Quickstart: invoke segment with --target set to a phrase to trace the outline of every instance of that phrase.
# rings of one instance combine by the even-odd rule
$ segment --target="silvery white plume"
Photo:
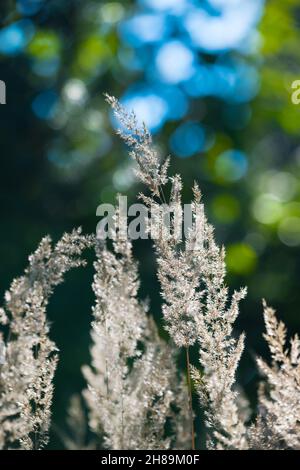
[[[142,181],[146,183],[151,191],[151,197],[141,195],[142,200],[150,207],[156,209],[155,213],[159,214],[159,205],[166,203],[165,191],[167,182],[171,183],[170,197],[168,203],[174,215],[168,233],[163,223],[157,225],[157,233],[154,239],[158,265],[158,275],[162,289],[161,294],[164,302],[162,307],[167,330],[177,346],[187,348],[187,365],[188,377],[190,368],[188,349],[196,342],[199,346],[199,359],[203,373],[193,367],[193,374],[197,391],[200,397],[201,405],[206,408],[206,425],[212,429],[211,446],[231,448],[246,448],[245,434],[246,429],[239,415],[236,403],[236,395],[233,389],[237,367],[244,345],[243,334],[236,340],[233,333],[233,324],[239,312],[239,301],[247,294],[245,289],[234,293],[231,300],[225,282],[226,269],[224,259],[225,253],[223,248],[219,248],[214,240],[213,227],[207,222],[201,202],[201,194],[196,183],[193,189],[192,214],[190,228],[183,242],[178,225],[182,223],[181,198],[182,183],[179,174],[170,179],[167,173],[168,161],[164,168],[163,178],[158,177],[155,189],[153,182],[153,168],[161,168],[159,158],[153,148],[149,133],[145,126],[138,128],[134,113],[128,114],[114,98],[108,97],[108,101],[112,106],[125,129],[118,132],[121,137],[134,151],[134,159],[141,162],[139,172]]]
[[[260,371],[266,377],[266,382],[261,384],[259,398],[259,414],[255,426],[252,426],[250,432],[250,438],[252,446],[256,448],[273,449],[300,449],[300,341],[297,334],[290,341],[290,350],[286,346],[286,328],[283,322],[277,320],[274,310],[264,302],[264,317],[266,329],[266,333],[264,336],[268,344],[271,353],[272,361],[271,366],[261,359],[257,360]]]

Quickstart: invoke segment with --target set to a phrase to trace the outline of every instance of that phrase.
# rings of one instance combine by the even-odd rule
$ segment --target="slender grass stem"
[[[194,423],[194,419],[192,403],[192,387],[190,369],[190,368],[189,347],[187,345],[186,350],[186,359],[187,377],[188,393],[191,422],[191,444],[192,450],[195,450],[195,436]]]

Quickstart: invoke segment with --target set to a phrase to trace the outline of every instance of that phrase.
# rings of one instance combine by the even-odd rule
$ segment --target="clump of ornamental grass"
[[[290,341],[290,348],[287,347],[286,342],[287,331],[283,322],[277,320],[274,310],[268,306],[264,300],[264,316],[266,331],[264,337],[269,347],[273,363],[269,365],[260,358],[257,359],[258,367],[265,379],[260,385],[259,396],[259,408],[260,412],[256,422],[250,429],[249,436],[250,447],[267,450],[276,449],[300,449],[300,341],[297,333]]]
[[[274,310],[264,303],[265,338],[270,350],[272,361],[271,366],[258,357],[257,364],[262,376],[255,419],[249,423],[249,404],[243,392],[236,382],[236,372],[244,347],[244,334],[236,335],[234,323],[239,313],[239,304],[246,294],[245,287],[230,294],[226,282],[225,249],[216,245],[213,228],[206,218],[198,185],[194,184],[191,223],[184,238],[181,233],[182,215],[181,193],[182,183],[180,175],[169,176],[169,158],[162,162],[152,143],[151,135],[144,125],[140,127],[133,112],[128,113],[114,97],[106,96],[122,126],[118,133],[130,148],[130,153],[136,164],[137,175],[148,188],[148,194],[139,194],[142,200],[157,216],[155,232],[150,231],[157,260],[157,273],[161,288],[162,310],[165,328],[170,338],[168,343],[160,337],[146,303],[140,300],[138,267],[132,253],[132,243],[118,227],[118,213],[111,243],[88,236],[83,236],[79,229],[67,234],[52,248],[50,237],[44,238],[36,251],[29,259],[29,265],[23,276],[15,280],[5,295],[5,305],[0,311],[0,449],[40,449],[47,444],[50,425],[54,375],[58,358],[58,350],[49,335],[49,326],[46,315],[47,304],[55,286],[62,282],[64,274],[70,269],[85,264],[80,255],[84,249],[93,246],[96,255],[93,289],[95,296],[91,329],[91,365],[82,367],[87,386],[82,395],[72,398],[68,414],[69,434],[59,432],[66,449],[196,449],[192,393],[196,393],[205,417],[206,448],[219,450],[274,449],[300,449],[300,342],[297,334],[286,347],[286,326],[277,320]],[[177,356],[180,349],[184,349],[186,361],[186,380],[177,368]],[[170,225],[166,231],[160,209],[164,204],[171,208]],[[196,345],[200,354],[198,364],[190,364],[190,349]]]

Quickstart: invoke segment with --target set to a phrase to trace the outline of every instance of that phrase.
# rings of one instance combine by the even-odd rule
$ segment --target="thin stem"
[[[109,396],[109,382],[108,365],[108,361],[106,352],[105,353],[105,367],[106,383],[106,387],[107,397],[106,396],[107,400]],[[107,341],[107,322],[105,317],[105,338]],[[106,351],[106,349],[104,350]]]
[[[160,201],[166,204],[167,204],[166,199],[163,188],[164,187],[160,184],[158,187],[160,192],[161,192],[162,198],[160,195],[159,197]]]
[[[189,347],[187,345],[186,350],[186,357],[187,377],[188,392],[189,402],[189,406],[191,421],[191,437],[192,443],[191,441],[192,450],[195,450],[195,437],[194,424],[194,420],[192,402],[192,387],[190,369],[190,368]]]

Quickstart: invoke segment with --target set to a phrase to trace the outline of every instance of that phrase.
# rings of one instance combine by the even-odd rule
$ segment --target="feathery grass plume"
[[[260,415],[255,426],[251,427],[250,437],[253,446],[257,446],[269,449],[300,449],[300,341],[297,334],[290,341],[290,349],[286,349],[286,328],[283,322],[277,320],[275,312],[272,308],[268,307],[264,300],[264,317],[266,329],[264,336],[268,344],[271,353],[272,361],[272,365],[270,366],[260,358],[257,360],[260,371],[266,378],[268,382],[261,387],[259,398]]]
[[[136,172],[138,177],[150,188],[153,195],[159,196],[160,192],[160,186],[165,184],[168,180],[167,171],[169,163],[169,158],[161,165],[158,154],[152,145],[152,137],[151,135],[145,126],[139,126],[134,112],[127,112],[120,104],[117,99],[107,94],[105,94],[106,101],[110,104],[117,118],[123,127],[123,130],[119,129],[117,132],[130,148],[131,149],[130,156],[137,162],[138,168]]]
[[[89,387],[84,392],[90,429],[102,438],[87,443],[85,414],[79,397],[71,399],[68,422],[72,432],[70,437],[60,433],[67,449],[98,448],[102,445],[110,449],[195,449],[194,418],[192,403],[192,378],[205,414],[209,449],[300,449],[300,341],[297,335],[290,340],[290,348],[286,348],[286,327],[278,321],[273,310],[264,303],[265,335],[272,357],[272,366],[258,358],[258,365],[267,382],[260,384],[258,417],[253,425],[246,426],[249,416],[247,403],[235,383],[235,375],[244,346],[244,335],[235,338],[233,327],[239,312],[239,303],[246,293],[245,288],[230,294],[226,282],[225,250],[216,244],[213,229],[205,215],[198,186],[194,185],[190,228],[183,239],[181,232],[183,217],[181,201],[182,184],[180,175],[168,176],[169,159],[162,163],[152,144],[151,136],[145,126],[139,127],[134,113],[127,113],[114,98],[106,96],[123,127],[118,133],[131,149],[131,155],[137,162],[139,178],[150,188],[150,196],[141,193],[140,197],[151,209],[151,233],[156,253],[166,329],[177,347],[185,347],[188,388],[178,375],[175,349],[160,338],[145,303],[138,301],[139,280],[137,263],[133,259],[131,243],[121,229],[120,214],[116,214],[111,250],[105,242],[81,235],[80,229],[66,235],[52,248],[50,237],[45,237],[34,254],[29,257],[29,265],[23,276],[13,281],[5,296],[5,307],[0,309],[0,449],[41,449],[48,441],[53,390],[53,380],[58,358],[56,346],[49,337],[46,309],[51,294],[69,269],[85,264],[80,255],[85,247],[95,246],[96,257],[93,287],[96,299],[91,334],[93,343],[91,353],[93,366],[82,369]],[[199,368],[190,365],[189,348],[195,344],[199,345]],[[165,197],[165,187],[169,183],[171,189],[169,199]],[[171,226],[163,222],[166,214]]]
[[[185,421],[185,402],[182,398],[182,384],[178,383],[176,367],[171,349],[156,334],[154,326],[147,317],[147,307],[138,301],[137,294],[139,286],[137,266],[133,259],[130,240],[120,240],[116,238],[113,243],[114,251],[109,251],[105,244],[97,241],[96,248],[97,259],[95,263],[95,273],[93,287],[96,297],[96,304],[93,310],[94,318],[92,325],[92,368],[84,367],[83,372],[88,383],[88,388],[84,393],[89,409],[89,421],[91,429],[99,435],[104,435],[104,446],[111,449],[165,449],[171,446],[173,440],[165,435],[166,426],[173,417],[175,407],[181,420]],[[186,439],[183,430],[178,428],[178,445],[186,446]]]
[[[200,374],[194,367],[193,375],[197,385],[197,390],[206,409],[207,424],[214,430],[214,435],[219,441],[218,447],[243,448],[247,445],[244,438],[245,428],[239,417],[236,401],[236,395],[232,389],[234,383],[236,369],[243,349],[244,341],[243,335],[236,341],[233,335],[233,324],[239,312],[238,307],[239,301],[247,294],[245,289],[234,293],[230,304],[229,294],[224,280],[226,272],[224,258],[226,253],[216,245],[213,234],[213,227],[207,222],[201,202],[201,193],[196,183],[193,188],[194,198],[192,205],[192,223],[184,245],[181,238],[174,236],[178,228],[175,221],[179,218],[174,218],[170,236],[164,232],[164,227],[159,227],[161,233],[153,239],[157,255],[158,269],[158,276],[161,284],[164,303],[162,307],[167,330],[177,346],[186,348],[187,368],[191,422],[193,419],[190,374],[189,347],[197,342],[200,347],[200,363],[204,371],[204,378],[200,378]],[[158,209],[158,204],[166,202],[163,189],[167,182],[171,182],[170,206],[177,206],[177,214],[180,213],[182,185],[180,175],[170,178],[167,173],[168,163],[161,166],[157,153],[153,150],[151,138],[145,126],[138,127],[134,113],[127,113],[115,99],[107,96],[107,100],[114,110],[126,131],[117,131],[121,137],[133,150],[133,158],[139,162],[139,175],[142,181],[147,184],[152,193],[151,197],[140,195],[145,203]],[[157,169],[156,187],[154,184],[153,168]],[[163,168],[163,178],[159,177],[159,168]],[[192,449],[195,444],[192,437]]]
[[[69,234],[64,234],[61,240],[52,249],[50,237],[46,237],[42,240],[37,250],[29,258],[29,264],[23,276],[14,280],[5,295],[5,309],[0,310],[0,326],[2,330],[0,338],[0,449],[19,447],[25,449],[40,449],[47,443],[50,423],[53,388],[53,378],[57,363],[57,348],[49,336],[49,327],[46,316],[46,308],[54,287],[62,282],[64,274],[72,268],[80,266],[85,263],[80,257],[82,250],[91,244],[88,237],[84,237],[79,229]]]
[[[71,396],[71,397],[67,411],[67,432],[60,429],[59,428],[55,429],[59,437],[64,445],[64,448],[68,450],[93,450],[97,448],[96,443],[94,439],[89,439],[88,432],[88,423],[82,396],[77,394]]]
[[[239,302],[246,294],[246,288],[234,293],[231,300],[225,282],[226,269],[225,262],[225,250],[216,246],[213,227],[208,223],[201,202],[201,194],[196,183],[193,188],[194,198],[192,203],[193,217],[192,225],[186,238],[184,248],[178,240],[173,244],[162,238],[155,242],[158,256],[158,274],[162,288],[162,296],[164,300],[163,311],[167,329],[178,346],[185,346],[187,354],[187,372],[189,381],[189,360],[188,347],[196,342],[199,344],[199,358],[201,367],[204,371],[203,375],[193,366],[192,373],[201,402],[206,411],[206,424],[213,432],[215,439],[210,439],[209,446],[220,448],[246,448],[244,423],[240,418],[236,402],[236,394],[233,390],[236,369],[244,346],[244,334],[236,341],[233,334],[233,325],[239,312]],[[172,181],[171,195],[182,190],[179,177]],[[180,200],[178,194],[175,199]]]
[[[201,249],[195,252],[195,261],[200,273],[202,285],[202,314],[195,317],[197,337],[199,344],[199,362],[205,372],[201,373],[193,367],[193,375],[196,385],[196,389],[200,397],[201,404],[205,406],[206,424],[212,432],[211,438],[208,443],[209,447],[216,448],[243,449],[247,447],[245,434],[246,430],[245,426],[239,415],[236,399],[236,394],[233,390],[237,368],[244,346],[244,334],[236,340],[233,333],[233,325],[239,313],[239,302],[246,296],[246,289],[235,291],[230,301],[228,289],[225,283],[226,268],[224,260],[225,256],[225,250],[217,246],[214,239],[212,227],[204,217],[203,226],[203,244]]]

